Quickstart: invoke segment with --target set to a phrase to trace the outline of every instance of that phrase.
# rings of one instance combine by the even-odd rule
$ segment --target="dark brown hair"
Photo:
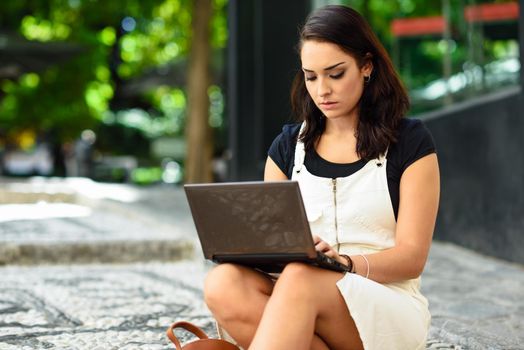
[[[357,154],[362,158],[367,160],[375,158],[384,153],[390,144],[396,142],[398,124],[409,108],[409,100],[405,89],[399,78],[387,53],[367,22],[358,12],[351,8],[339,5],[330,5],[318,9],[310,14],[300,32],[300,39],[297,48],[299,55],[303,44],[306,40],[311,40],[336,44],[355,59],[360,68],[371,60],[373,68],[370,80],[365,85],[359,104],[359,120],[357,130]],[[298,71],[294,80],[291,92],[291,105],[296,118],[301,121],[306,121],[306,127],[299,137],[304,142],[306,150],[311,150],[325,129],[325,119],[322,113],[311,98],[306,89],[303,71]]]

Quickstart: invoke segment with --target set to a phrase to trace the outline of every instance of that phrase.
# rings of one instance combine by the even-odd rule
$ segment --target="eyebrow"
[[[340,65],[344,64],[346,62],[340,62],[338,63],[328,67],[324,68],[324,71],[328,71],[333,69]],[[303,71],[313,73],[314,71],[307,69],[303,67],[302,68]]]

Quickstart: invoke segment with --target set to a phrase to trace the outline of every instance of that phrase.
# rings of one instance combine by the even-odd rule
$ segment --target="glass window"
[[[521,62],[519,56],[518,26],[519,16],[519,3],[515,0],[506,1],[448,0],[435,1],[417,0],[399,0],[393,1],[371,0],[313,0],[313,8],[329,4],[345,4],[353,7],[366,17],[390,54],[410,94],[412,105],[411,113],[414,114],[438,108],[482,94],[519,84]]]

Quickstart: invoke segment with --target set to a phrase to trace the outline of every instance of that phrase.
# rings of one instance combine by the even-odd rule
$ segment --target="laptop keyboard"
[[[318,252],[318,258],[319,262],[323,263],[326,267],[333,269],[332,267],[336,267],[337,270],[346,272],[349,271],[347,266],[328,256],[321,252]]]

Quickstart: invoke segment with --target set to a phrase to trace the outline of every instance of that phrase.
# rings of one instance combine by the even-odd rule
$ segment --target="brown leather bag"
[[[168,338],[175,344],[177,350],[239,350],[239,347],[227,341],[219,339],[210,339],[205,333],[202,329],[193,324],[189,322],[184,321],[180,321],[174,323],[168,328],[167,333]],[[181,328],[186,330],[198,337],[199,339],[188,343],[182,347],[177,337],[175,336],[174,331],[177,328]]]

